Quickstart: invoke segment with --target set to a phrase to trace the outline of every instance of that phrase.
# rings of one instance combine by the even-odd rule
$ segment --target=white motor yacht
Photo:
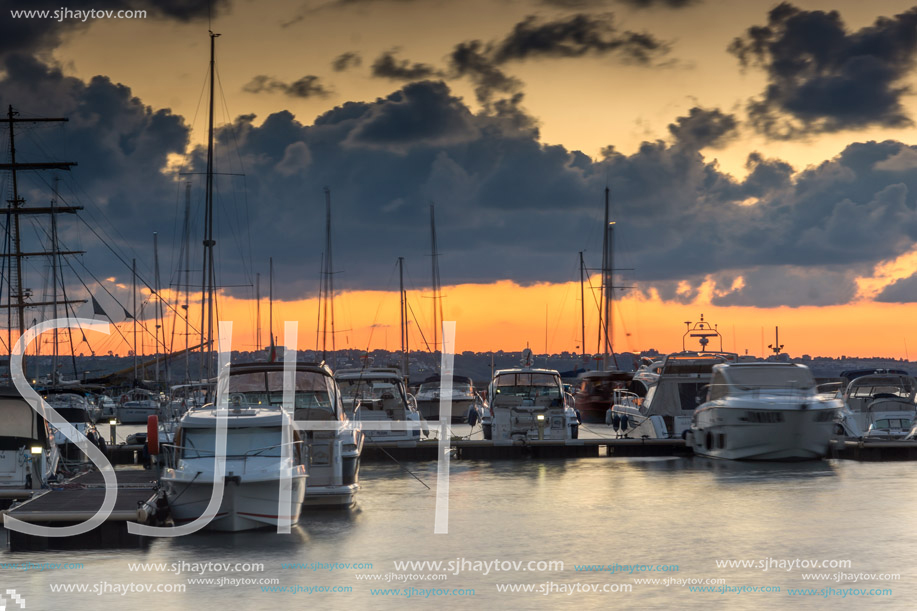
[[[488,389],[487,400],[483,407],[481,420],[485,439],[504,441],[520,439],[529,440],[569,440],[578,438],[579,419],[574,408],[572,395],[566,392],[558,371],[523,367],[496,371]]]
[[[146,424],[150,415],[161,416],[161,402],[158,394],[145,389],[135,388],[124,394],[115,410],[116,417],[121,424]]]
[[[53,435],[47,423],[14,388],[0,388],[0,507],[8,506],[12,501],[30,498],[34,492],[48,486],[49,481],[56,476],[60,460],[59,450],[53,439]]]
[[[707,399],[695,412],[690,430],[685,439],[696,455],[739,460],[798,460],[819,459],[826,455],[833,435],[836,412],[844,406],[840,400],[817,392],[815,380],[807,367],[797,364],[773,362],[746,362],[715,365]]]
[[[308,475],[305,502],[306,506],[351,506],[358,489],[358,472],[363,443],[363,432],[346,416],[340,391],[329,368],[325,365],[296,363],[293,413],[296,430],[303,446]],[[283,398],[283,363],[254,363],[234,365],[231,369],[229,381],[231,407],[268,406],[281,406]]]
[[[465,422],[477,399],[472,380],[464,376],[453,376],[451,393],[450,397],[451,405],[449,419],[453,422]],[[441,375],[435,375],[424,380],[418,389],[415,396],[419,410],[422,416],[428,420],[440,421]]]
[[[400,371],[394,368],[370,367],[363,369],[342,369],[335,372],[334,379],[338,384],[342,395],[344,407],[348,416],[361,423],[369,423],[362,430],[369,441],[407,441],[418,440],[425,428],[414,397],[408,393]]]
[[[917,395],[917,381],[902,371],[893,371],[876,370],[872,371],[844,372],[850,380],[843,393],[843,397],[850,414],[847,419],[844,428],[848,437],[858,436],[850,431],[855,428],[866,432],[863,436],[869,438],[889,438],[900,437],[894,429],[909,428],[905,423],[914,421],[917,414],[917,404],[914,399]],[[857,427],[849,425],[851,415]]]
[[[226,417],[226,456],[223,495],[220,507],[206,527],[211,530],[239,531],[278,525],[279,521],[289,519],[294,523],[299,519],[306,490],[306,471],[304,450],[295,438],[284,451],[282,436],[283,425],[293,427],[290,417],[277,407],[236,404],[223,413],[213,405],[202,407],[187,413],[181,420],[174,442],[174,465],[163,471],[161,480],[173,519],[178,525],[201,518],[208,505],[214,488],[216,439],[218,418]],[[289,473],[291,485],[289,504],[279,508],[281,477]]]

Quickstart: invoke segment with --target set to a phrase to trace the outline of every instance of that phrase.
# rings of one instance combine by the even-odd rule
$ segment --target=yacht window
[[[281,457],[281,426],[276,427],[259,427],[231,428],[227,429],[226,453],[228,458],[236,458],[256,456]],[[211,458],[215,455],[216,429],[184,429],[181,442],[182,448],[182,458],[186,459],[197,458]]]
[[[769,366],[735,366],[729,368],[729,376],[735,386],[743,390],[783,388],[806,389],[815,388],[815,381],[810,371],[802,367],[788,366],[773,367]]]
[[[728,385],[724,376],[721,371],[715,371],[714,373],[709,387],[708,400],[715,400],[723,398],[727,395]]]

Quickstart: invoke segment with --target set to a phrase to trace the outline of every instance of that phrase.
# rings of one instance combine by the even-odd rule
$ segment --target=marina
[[[11,609],[398,609],[810,609],[911,608],[917,592],[911,508],[917,500],[917,361],[911,361],[917,299],[917,147],[907,143],[917,110],[909,85],[917,59],[917,9],[841,8],[680,1],[364,2],[263,6],[232,0],[162,5],[139,0],[111,10],[4,11],[0,23],[0,158],[4,210],[0,276],[0,611]]]

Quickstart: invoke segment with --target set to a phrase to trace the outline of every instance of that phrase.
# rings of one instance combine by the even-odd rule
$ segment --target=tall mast
[[[605,336],[605,342],[602,348],[602,369],[608,369],[608,355],[611,350],[608,334],[611,324],[611,303],[612,297],[611,258],[610,250],[611,242],[611,228],[608,204],[609,189],[605,186],[605,216],[604,233],[602,237],[602,305],[604,309],[603,322],[603,328]]]
[[[324,187],[326,210],[326,226],[324,264],[325,268],[324,279],[324,321],[322,347],[322,358],[326,361],[327,351],[328,328],[330,320],[331,347],[332,369],[336,365],[335,358],[336,353],[334,319],[333,259],[332,254],[331,209],[331,203],[330,188]]]
[[[438,253],[435,221],[434,204],[430,203],[430,210],[431,238],[432,281],[433,301],[433,351],[436,352],[438,344],[439,327],[442,320],[442,308],[440,290],[441,290],[438,263]]]
[[[260,352],[261,346],[261,325],[260,302],[260,273],[256,273],[256,338],[255,336],[256,343],[255,350]]]
[[[138,373],[137,337],[137,309],[136,276],[136,259],[132,259],[132,307],[133,329],[133,359],[134,379],[136,383]]]
[[[7,218],[12,217],[10,242],[13,250],[4,256],[15,260],[15,264],[9,263],[8,287],[9,303],[1,307],[9,308],[8,321],[12,328],[11,311],[16,309],[19,338],[25,333],[25,308],[52,305],[46,302],[26,302],[30,296],[25,293],[22,282],[22,261],[24,257],[44,255],[49,253],[22,253],[20,222],[20,215],[54,215],[62,213],[74,213],[83,208],[79,206],[59,206],[47,208],[24,208],[25,200],[19,196],[17,170],[68,170],[77,164],[73,162],[53,162],[21,163],[16,161],[15,130],[15,123],[66,122],[67,118],[20,118],[18,113],[9,104],[6,118],[0,119],[0,123],[8,123],[10,132],[10,164],[0,164],[0,170],[7,170],[11,171],[13,198],[7,201]],[[55,247],[52,256],[77,253],[61,253]],[[12,352],[12,330],[8,335]],[[84,300],[67,302],[81,304]],[[25,370],[25,356],[22,366]]]
[[[580,265],[580,282],[581,304],[581,352],[582,356],[585,356],[585,343],[586,339],[585,334],[585,310],[584,293],[585,271],[585,266],[583,254],[583,251],[579,251]]]
[[[270,345],[272,354],[269,357],[273,363],[274,356],[273,352],[275,348],[273,329],[273,261],[271,256],[269,259],[269,321]]]
[[[190,320],[190,219],[191,197],[191,182],[186,182],[185,197],[184,229],[183,234],[184,246],[185,298],[182,307],[184,311],[185,323],[185,380],[190,382],[190,353],[189,348]]]
[[[58,245],[56,215],[54,211],[56,205],[58,192],[58,178],[55,176],[54,185],[53,197],[51,201],[51,231],[52,237],[51,248],[52,252],[51,256],[52,264],[52,281],[53,319],[57,319],[58,315],[58,311],[57,307],[58,301],[57,291],[58,271],[58,257],[57,252],[59,249]],[[56,326],[53,332],[53,347],[52,356],[51,379],[52,385],[56,385],[58,380],[57,378],[59,349],[58,343],[59,335]]]
[[[156,331],[155,347],[154,352],[156,363],[156,380],[158,384],[161,381],[160,372],[160,361],[159,357],[160,351],[160,331],[162,328],[162,302],[160,292],[160,274],[158,252],[158,232],[153,232],[154,246],[154,280],[156,296],[156,309],[155,313],[156,319],[155,331]],[[164,336],[162,344],[164,347]]]
[[[401,337],[402,367],[403,375],[407,381],[409,374],[409,369],[408,350],[409,348],[407,326],[407,303],[404,285],[403,265],[404,261],[404,257],[398,257],[399,267],[400,295],[400,317]]]
[[[215,38],[221,35],[210,31],[210,64],[208,140],[206,182],[205,211],[205,238],[203,242],[204,250],[204,303],[202,307],[202,323],[201,327],[202,343],[206,345],[206,373],[208,378],[213,377],[212,341],[213,333],[213,307],[215,276],[214,263],[214,251],[215,241],[213,237],[213,183],[214,169],[213,140],[214,106],[215,72]]]

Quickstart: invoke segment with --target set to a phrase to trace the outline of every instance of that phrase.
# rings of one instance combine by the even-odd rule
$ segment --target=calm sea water
[[[913,463],[863,463],[832,461],[796,464],[749,464],[701,459],[597,459],[451,462],[448,534],[434,534],[436,463],[404,464],[434,490],[429,490],[397,464],[366,464],[361,471],[362,488],[356,508],[339,511],[307,511],[290,536],[267,531],[232,534],[207,533],[152,541],[146,549],[27,553],[0,552],[0,563],[82,563],[82,569],[0,569],[0,594],[10,588],[23,597],[29,609],[95,610],[147,606],[177,610],[244,609],[469,607],[522,609],[697,608],[761,609],[788,606],[810,609],[881,607],[913,608],[917,593],[917,533],[912,521],[917,498]],[[156,588],[185,585],[185,593],[117,593],[127,584],[148,584]],[[206,563],[263,563],[264,571],[218,569],[200,573]],[[132,563],[186,564],[179,575],[173,570],[131,571]],[[707,592],[695,592],[675,580],[722,580]],[[82,584],[107,593],[53,593],[58,584]],[[396,561],[442,561],[445,568],[396,568]],[[230,580],[278,579],[277,585],[234,584]],[[716,561],[749,561],[754,567],[719,568]],[[500,592],[497,587],[531,587],[533,592]],[[223,579],[223,585],[192,583],[188,579]],[[792,595],[791,588],[818,590],[814,595]],[[891,595],[857,595],[870,590],[891,589]],[[615,590],[631,586],[631,591],[586,592],[590,587]],[[829,567],[804,568],[812,560],[829,563]],[[537,562],[562,562],[564,568],[539,566]],[[879,580],[874,575],[896,575],[901,579]],[[607,570],[584,570],[587,565],[600,565]],[[660,579],[658,584],[634,583],[646,579]]]

